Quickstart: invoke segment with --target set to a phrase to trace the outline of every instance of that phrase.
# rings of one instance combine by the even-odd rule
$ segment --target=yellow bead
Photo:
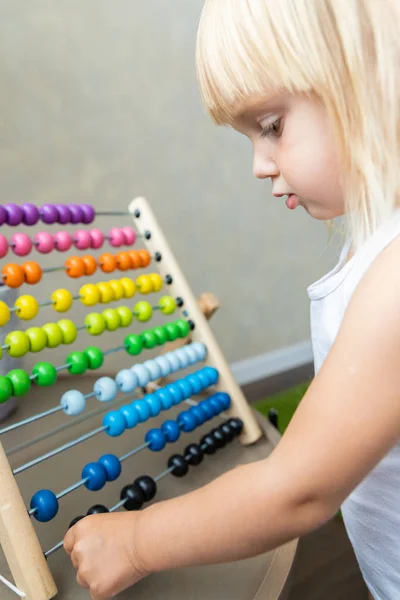
[[[135,283],[131,278],[125,277],[120,279],[120,281],[124,289],[124,297],[126,298],[130,298],[134,296],[136,292],[136,287]]]
[[[97,289],[100,293],[100,302],[103,303],[108,303],[114,300],[114,294],[112,286],[107,282],[101,282],[96,284]]]
[[[111,280],[107,283],[112,287],[114,294],[114,299],[117,301],[123,298],[124,296],[124,288],[120,280]]]
[[[10,310],[6,303],[2,301],[0,301],[0,326],[3,326],[7,324],[10,319]]]
[[[51,298],[53,304],[53,308],[58,312],[66,312],[71,309],[73,303],[73,299],[72,295],[68,290],[64,289],[58,289],[53,292]]]
[[[140,275],[136,280],[136,285],[138,289],[141,294],[147,294],[152,292],[153,290],[153,286],[152,281],[149,275]]]
[[[15,305],[17,309],[16,313],[19,318],[25,320],[29,320],[34,319],[37,315],[39,311],[39,305],[36,299],[32,296],[28,295],[25,295],[20,297],[16,300]]]
[[[86,306],[93,306],[99,303],[101,295],[97,285],[93,284],[85,284],[80,288],[79,293],[81,302]]]
[[[154,292],[158,292],[162,289],[163,285],[163,281],[161,276],[157,273],[153,273],[149,275],[152,284],[152,288]]]

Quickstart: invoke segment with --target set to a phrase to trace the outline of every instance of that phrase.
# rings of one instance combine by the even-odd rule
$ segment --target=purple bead
[[[93,222],[95,218],[95,212],[94,207],[88,204],[83,204],[79,207],[82,209],[83,213],[83,217],[82,222],[85,224],[89,224]]]
[[[23,211],[21,207],[12,203],[8,203],[4,205],[7,214],[6,221],[10,226],[15,226],[21,224],[23,219]]]
[[[83,212],[80,206],[79,206],[75,204],[70,204],[68,208],[69,208],[70,214],[71,214],[70,223],[74,224],[81,223],[83,219]]]
[[[43,222],[43,223],[50,224],[57,222],[58,218],[58,212],[56,206],[52,204],[45,204],[41,206],[40,211],[40,215]]]
[[[30,203],[25,203],[21,205],[23,212],[23,221],[25,225],[32,226],[36,224],[39,220],[40,216],[39,209],[34,205]]]
[[[62,204],[58,204],[57,203],[56,208],[58,215],[58,223],[63,224],[67,224],[71,222],[71,213],[67,205]]]
[[[7,218],[7,212],[4,206],[0,205],[0,225],[2,225],[6,222]]]

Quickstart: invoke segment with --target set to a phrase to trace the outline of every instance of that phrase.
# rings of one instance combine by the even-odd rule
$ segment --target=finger
[[[86,580],[81,574],[78,570],[78,572],[76,578],[77,583],[82,587],[88,589],[90,587]]]
[[[71,561],[74,568],[77,569],[79,568],[79,563],[78,556],[77,558],[76,552],[72,551],[71,555],[70,556]]]
[[[65,550],[68,554],[71,554],[75,542],[75,538],[74,527],[72,527],[72,528],[68,530],[65,536],[63,541],[63,545]]]

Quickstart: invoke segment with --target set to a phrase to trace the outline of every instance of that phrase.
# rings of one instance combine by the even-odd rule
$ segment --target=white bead
[[[138,385],[139,384],[138,379],[135,373],[130,369],[123,369],[117,373],[115,380],[118,388],[124,393],[128,393],[133,392]]]
[[[97,399],[102,402],[108,402],[114,400],[118,393],[118,388],[115,380],[109,377],[100,377],[95,383],[93,389]]]
[[[79,413],[83,412],[86,406],[86,398],[82,393],[77,390],[70,390],[65,392],[60,400],[60,404],[63,408],[64,413],[71,416],[81,414]]]
[[[135,374],[137,376],[139,385],[140,387],[144,387],[149,383],[150,379],[150,373],[148,369],[141,364],[135,364],[131,369]]]

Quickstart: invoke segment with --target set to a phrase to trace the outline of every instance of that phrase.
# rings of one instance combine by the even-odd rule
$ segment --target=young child
[[[255,177],[272,180],[273,196],[285,198],[290,211],[302,206],[312,218],[328,221],[343,215],[348,227],[348,236],[337,267],[309,288],[316,376],[276,450],[267,459],[235,469],[195,492],[153,505],[140,512],[97,515],[83,519],[67,533],[64,546],[77,570],[77,581],[97,600],[108,598],[150,574],[163,570],[243,559],[274,548],[325,524],[341,506],[346,526],[367,585],[375,600],[399,600],[400,591],[400,210],[400,4],[397,0],[206,0],[198,35],[197,61],[200,86],[205,105],[216,123],[230,125],[252,141]],[[299,231],[299,244],[307,242]]]

